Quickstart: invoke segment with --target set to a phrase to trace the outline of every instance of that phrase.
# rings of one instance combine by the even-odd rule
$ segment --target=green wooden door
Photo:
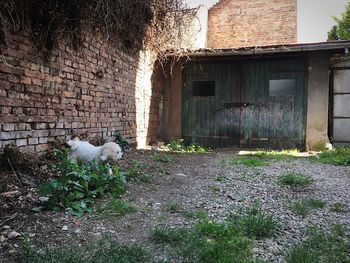
[[[190,143],[196,143],[213,147],[239,147],[240,135],[240,111],[239,107],[229,107],[234,103],[239,103],[240,99],[240,93],[237,63],[211,63],[201,64],[191,63],[186,66],[184,80],[182,118],[182,128],[184,141]]]
[[[241,147],[252,148],[301,148],[304,146],[305,128],[305,123],[304,119],[305,113],[305,95],[306,91],[305,82],[305,61],[302,59],[287,59],[257,62],[253,61],[242,63],[242,84],[241,88],[242,94],[241,98],[247,105],[242,112],[241,119]]]
[[[187,142],[197,143],[214,147],[274,148],[300,148],[304,146],[305,128],[305,103],[306,83],[305,63],[304,59],[294,59],[285,60],[246,60],[242,62],[208,63],[190,63],[185,70],[185,79],[183,93],[183,136]]]

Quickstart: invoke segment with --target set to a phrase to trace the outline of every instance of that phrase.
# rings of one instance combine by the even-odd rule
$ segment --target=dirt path
[[[32,213],[29,208],[33,203],[21,211],[13,211],[8,214],[17,214],[16,218],[2,225],[1,235],[6,236],[9,231],[14,229],[22,235],[30,237],[36,245],[43,245],[51,243],[82,242],[101,237],[106,233],[124,242],[136,241],[151,247],[150,236],[151,230],[157,227],[166,226],[174,227],[188,225],[197,220],[192,216],[198,211],[204,211],[216,220],[222,221],[230,212],[249,207],[258,202],[264,210],[272,214],[281,226],[279,233],[272,238],[255,241],[253,250],[254,256],[273,262],[282,262],[285,251],[290,247],[301,241],[305,237],[304,233],[308,226],[317,226],[327,231],[333,224],[343,224],[350,228],[350,168],[330,165],[321,164],[305,159],[296,159],[281,161],[269,160],[267,166],[253,167],[226,164],[222,161],[238,152],[217,152],[206,154],[170,154],[172,161],[164,163],[152,160],[152,151],[137,151],[130,153],[121,166],[128,167],[131,159],[147,164],[144,172],[152,175],[152,182],[134,182],[129,184],[127,192],[122,198],[137,208],[137,212],[120,217],[111,218],[93,214],[78,218],[64,212],[50,212]],[[278,177],[288,172],[295,172],[311,176],[315,182],[306,188],[297,188],[282,186],[276,182]],[[312,198],[322,200],[325,204],[325,208],[313,210],[309,215],[302,217],[291,210],[291,202],[303,198]],[[0,245],[0,258],[13,259],[18,251],[20,243],[18,239],[3,241]],[[343,210],[340,214],[334,211],[334,207],[337,203],[344,204]]]

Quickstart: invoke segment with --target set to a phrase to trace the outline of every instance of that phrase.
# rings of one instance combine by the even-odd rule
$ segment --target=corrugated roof
[[[193,57],[210,57],[231,56],[258,55],[279,53],[302,52],[314,51],[331,50],[344,50],[344,53],[348,52],[350,47],[350,41],[336,41],[332,42],[305,43],[292,44],[259,46],[249,47],[234,48],[216,49],[209,49],[189,50],[183,55]],[[169,52],[168,56],[173,56],[177,53]]]

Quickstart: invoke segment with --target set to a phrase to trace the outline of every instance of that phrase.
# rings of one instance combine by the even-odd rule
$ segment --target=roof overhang
[[[275,45],[264,46],[246,47],[236,48],[214,49],[209,49],[189,50],[183,53],[182,56],[193,57],[215,57],[242,56],[263,55],[274,54],[297,53],[303,52],[322,51],[332,51],[339,54],[348,54],[350,47],[350,41],[337,41],[333,42],[325,42],[313,43],[297,44]],[[177,56],[176,52],[169,52],[168,56]]]

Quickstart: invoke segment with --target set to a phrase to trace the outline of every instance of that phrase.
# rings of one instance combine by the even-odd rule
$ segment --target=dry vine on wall
[[[7,29],[15,33],[23,30],[27,31],[40,51],[50,51],[55,47],[60,39],[65,38],[73,48],[78,49],[82,44],[86,29],[98,34],[103,40],[111,40],[124,50],[130,53],[135,53],[143,49],[152,50],[159,54],[164,53],[166,49],[179,47],[181,40],[180,33],[189,21],[189,13],[184,11],[185,7],[181,0],[63,0],[0,0],[0,45],[5,39],[4,33]]]

